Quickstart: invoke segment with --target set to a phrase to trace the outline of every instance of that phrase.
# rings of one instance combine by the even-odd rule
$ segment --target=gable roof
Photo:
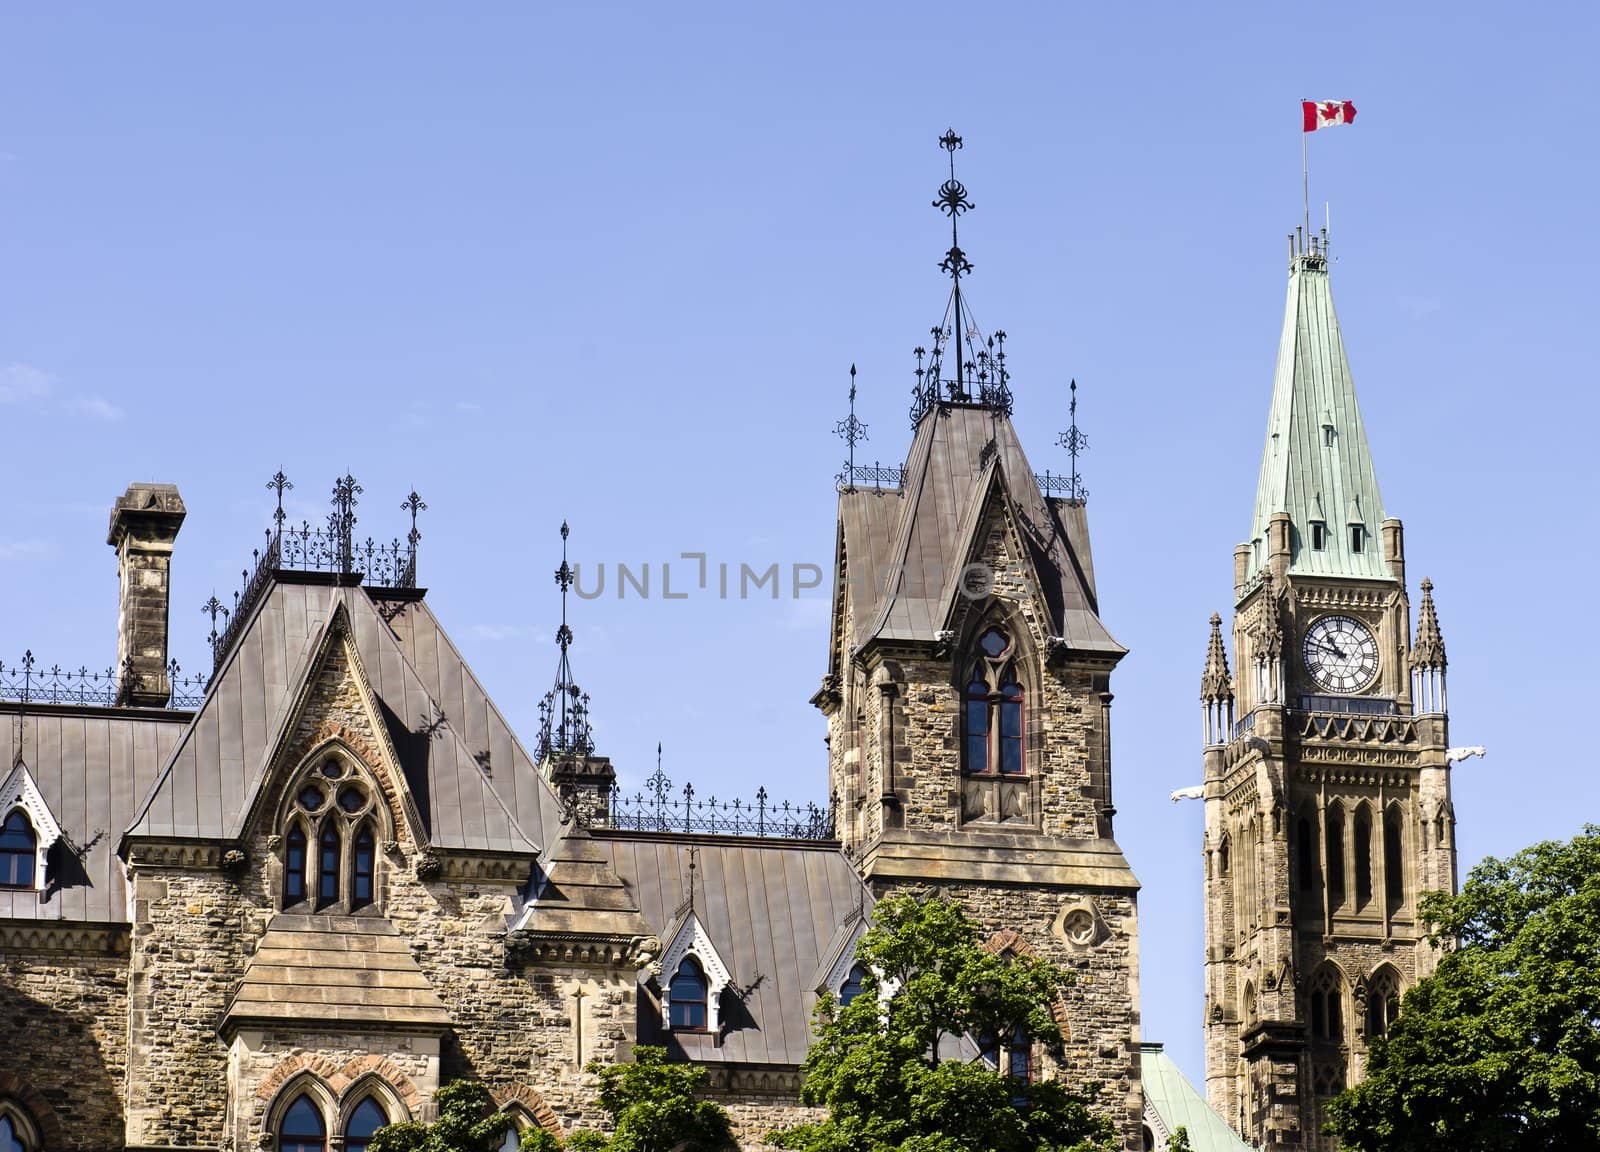
[[[529,782],[495,781],[492,745],[471,740],[471,717],[450,711],[456,701],[435,696],[364,589],[325,582],[272,582],[210,686],[206,698],[127,834],[131,837],[233,839],[240,836],[282,742],[289,737],[308,688],[346,632],[358,657],[350,672],[364,681],[433,847],[535,854],[542,845],[524,831],[500,793],[528,793],[526,806],[537,821],[543,811],[558,812],[558,802],[528,761]],[[436,684],[476,683],[452,648],[453,659],[437,659],[430,671]],[[505,756],[510,775],[515,775],[516,758]]]
[[[732,986],[724,997],[721,1044],[716,1036],[665,1032],[648,993],[640,994],[639,1043],[659,1044],[699,1062],[800,1065],[811,1041],[811,1013],[816,1000],[815,977],[825,950],[843,924],[869,896],[836,844],[787,841],[594,832],[594,843],[610,854],[614,870],[634,896],[647,922],[665,942],[683,904],[689,875],[689,848],[695,848],[695,918],[729,970]]]
[[[1085,517],[1081,505],[1046,498],[1040,491],[1010,419],[979,405],[940,403],[919,422],[898,492],[891,494],[872,489],[847,489],[839,496],[846,575],[858,600],[854,633],[845,642],[855,648],[875,639],[932,641],[945,626],[945,615],[975,534],[981,527],[986,488],[997,475],[1038,580],[1049,628],[1073,650],[1119,656],[1125,652],[1098,619]]]
[[[1375,471],[1332,298],[1326,257],[1315,252],[1296,255],[1292,261],[1266,438],[1251,530],[1252,574],[1267,562],[1267,527],[1274,513],[1287,512],[1294,527],[1289,573],[1348,576],[1389,581],[1394,579],[1377,544],[1384,514]],[[1368,538],[1361,552],[1351,551],[1348,524],[1364,524]],[[1310,548],[1310,522],[1322,521],[1328,530],[1324,549]]]

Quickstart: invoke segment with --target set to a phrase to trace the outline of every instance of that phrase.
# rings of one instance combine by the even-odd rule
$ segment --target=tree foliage
[[[514,1122],[510,1115],[496,1111],[493,1099],[486,1087],[478,1081],[456,1080],[443,1084],[434,1095],[439,1117],[431,1124],[412,1121],[389,1125],[378,1129],[369,1146],[369,1152],[496,1152]]]
[[[1438,940],[1455,942],[1435,971],[1407,994],[1387,1039],[1374,1041],[1365,1079],[1329,1104],[1330,1128],[1349,1152],[1500,1152],[1536,1148],[1600,1148],[1600,827],[1590,825],[1571,842],[1542,842],[1506,860],[1489,858],[1472,870],[1459,895],[1431,894],[1421,907]]]
[[[981,1037],[1038,1046],[1059,1056],[1062,1039],[1051,1009],[1072,975],[1038,958],[993,953],[981,946],[977,925],[953,902],[907,895],[884,900],[874,908],[874,922],[857,947],[856,958],[866,972],[861,994],[845,1006],[826,996],[817,1008],[816,1035],[805,1064],[805,1102],[827,1108],[827,1119],[769,1135],[780,1147],[806,1152],[1094,1152],[1111,1147],[1112,1126],[1056,1081],[1021,1082],[987,1066],[972,1043]]]
[[[696,1094],[704,1086],[706,1071],[690,1065],[667,1063],[664,1048],[643,1046],[635,1050],[633,1063],[605,1066],[592,1063],[586,1069],[600,1078],[599,1103],[611,1118],[611,1136],[591,1131],[577,1131],[565,1140],[539,1126],[529,1127],[520,1137],[519,1152],[729,1152],[736,1147],[726,1113],[716,1104],[699,1100]],[[405,1122],[378,1129],[369,1152],[497,1152],[513,1122],[511,1115],[495,1111],[493,1098],[481,1082],[458,1080],[443,1085],[434,1096],[440,1114],[433,1123]]]

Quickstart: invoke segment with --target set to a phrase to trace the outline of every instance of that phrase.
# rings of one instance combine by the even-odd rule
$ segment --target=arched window
[[[1337,803],[1329,808],[1326,818],[1326,882],[1329,910],[1337,910],[1344,902],[1345,892],[1344,818],[1342,809]]]
[[[1225,877],[1230,876],[1231,853],[1231,845],[1229,837],[1225,833],[1218,849],[1218,871],[1220,876]]]
[[[37,1130],[26,1113],[16,1103],[9,1101],[0,1102],[0,1152],[36,1152],[41,1146]]]
[[[1343,1042],[1344,984],[1342,973],[1331,964],[1324,964],[1317,972],[1310,989],[1311,1027],[1313,1040],[1326,1044],[1339,1044]]]
[[[326,1127],[320,1111],[309,1096],[302,1094],[286,1110],[280,1123],[278,1137],[278,1152],[324,1152],[326,1144]]]
[[[1297,841],[1298,882],[1302,892],[1311,892],[1316,886],[1317,839],[1315,825],[1311,818],[1303,816],[1296,823]]]
[[[991,626],[979,635],[971,671],[963,695],[964,770],[969,774],[999,773],[1006,775],[1020,775],[1026,771],[1024,706],[1025,693],[1012,666],[1015,646],[1005,630]]]
[[[1248,1026],[1253,1026],[1257,1021],[1257,995],[1253,983],[1247,981],[1244,988],[1243,1005],[1244,1022]]]
[[[383,1108],[374,1098],[369,1096],[362,1101],[351,1114],[345,1126],[344,1147],[346,1152],[365,1152],[377,1129],[388,1124],[389,1120]]]
[[[323,907],[337,901],[339,897],[339,878],[342,843],[339,831],[331,820],[325,823],[319,837],[318,860],[318,882],[317,905]]]
[[[1397,911],[1404,905],[1406,888],[1405,863],[1403,845],[1401,815],[1399,809],[1391,806],[1384,815],[1383,843],[1386,904],[1390,913]]]
[[[298,819],[292,826],[286,838],[284,896],[285,906],[297,904],[305,900],[307,893],[306,873],[307,863],[307,839],[304,826]]]
[[[17,1132],[12,1119],[9,1115],[0,1115],[0,1152],[29,1152]]]
[[[522,1132],[514,1123],[506,1132],[498,1148],[498,1152],[519,1152]]]
[[[839,991],[839,1002],[841,1006],[846,1006],[861,994],[866,974],[866,969],[862,965],[858,964],[852,967]]]
[[[680,1031],[704,1031],[707,1026],[708,984],[703,968],[695,957],[691,955],[683,959],[671,980],[669,988],[670,1010],[670,1029]]]
[[[1367,1038],[1369,1042],[1375,1038],[1386,1037],[1400,1011],[1401,1001],[1401,988],[1399,976],[1393,968],[1385,965],[1374,974],[1368,986],[1367,1005]]]
[[[375,865],[375,843],[370,824],[363,824],[355,837],[353,848],[353,869],[351,891],[351,907],[356,908],[370,905],[373,900]]]
[[[328,755],[307,768],[297,783],[289,789],[285,816],[283,904],[287,908],[306,901],[316,909],[346,914],[375,904],[377,889],[377,845],[382,827],[382,810],[376,799],[378,792],[354,763],[342,755]]]
[[[17,888],[30,889],[35,886],[36,857],[38,842],[31,824],[22,809],[16,808],[9,813],[0,827],[0,888]]]
[[[1353,825],[1356,895],[1357,908],[1365,908],[1371,900],[1373,892],[1372,869],[1372,822],[1369,808],[1363,803],[1357,809]]]

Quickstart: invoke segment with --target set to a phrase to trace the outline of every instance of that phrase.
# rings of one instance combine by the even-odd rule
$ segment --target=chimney
[[[167,669],[170,559],[174,542],[187,512],[175,484],[135,483],[114,504],[106,542],[118,551],[120,596],[117,665],[120,682],[118,703],[131,706],[162,707],[170,700],[171,686]]]

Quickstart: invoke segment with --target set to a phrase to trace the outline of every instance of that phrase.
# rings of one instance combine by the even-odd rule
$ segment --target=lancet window
[[[35,877],[38,848],[37,836],[27,814],[19,807],[12,810],[0,825],[0,888],[13,888],[30,889],[36,886]]]
[[[1391,966],[1383,965],[1373,976],[1368,986],[1366,1009],[1367,1013],[1366,1032],[1368,1041],[1380,1037],[1386,1037],[1400,1011],[1401,999],[1401,987],[1399,975]]]
[[[284,907],[319,911],[354,912],[374,904],[376,895],[379,794],[366,777],[341,755],[329,754],[308,770],[294,791],[285,818],[282,891]]]
[[[991,626],[979,635],[964,687],[963,720],[964,770],[969,774],[1023,775],[1026,771],[1025,708],[1026,693],[1018,678],[1015,665],[1015,642],[1005,629]]]
[[[375,1098],[368,1096],[354,1109],[345,1125],[344,1140],[344,1152],[365,1152],[378,1128],[385,1126],[390,1122],[386,1113]]]
[[[1325,963],[1317,972],[1312,982],[1309,996],[1312,1040],[1324,1044],[1342,1044],[1344,1039],[1344,978],[1338,967]]]

